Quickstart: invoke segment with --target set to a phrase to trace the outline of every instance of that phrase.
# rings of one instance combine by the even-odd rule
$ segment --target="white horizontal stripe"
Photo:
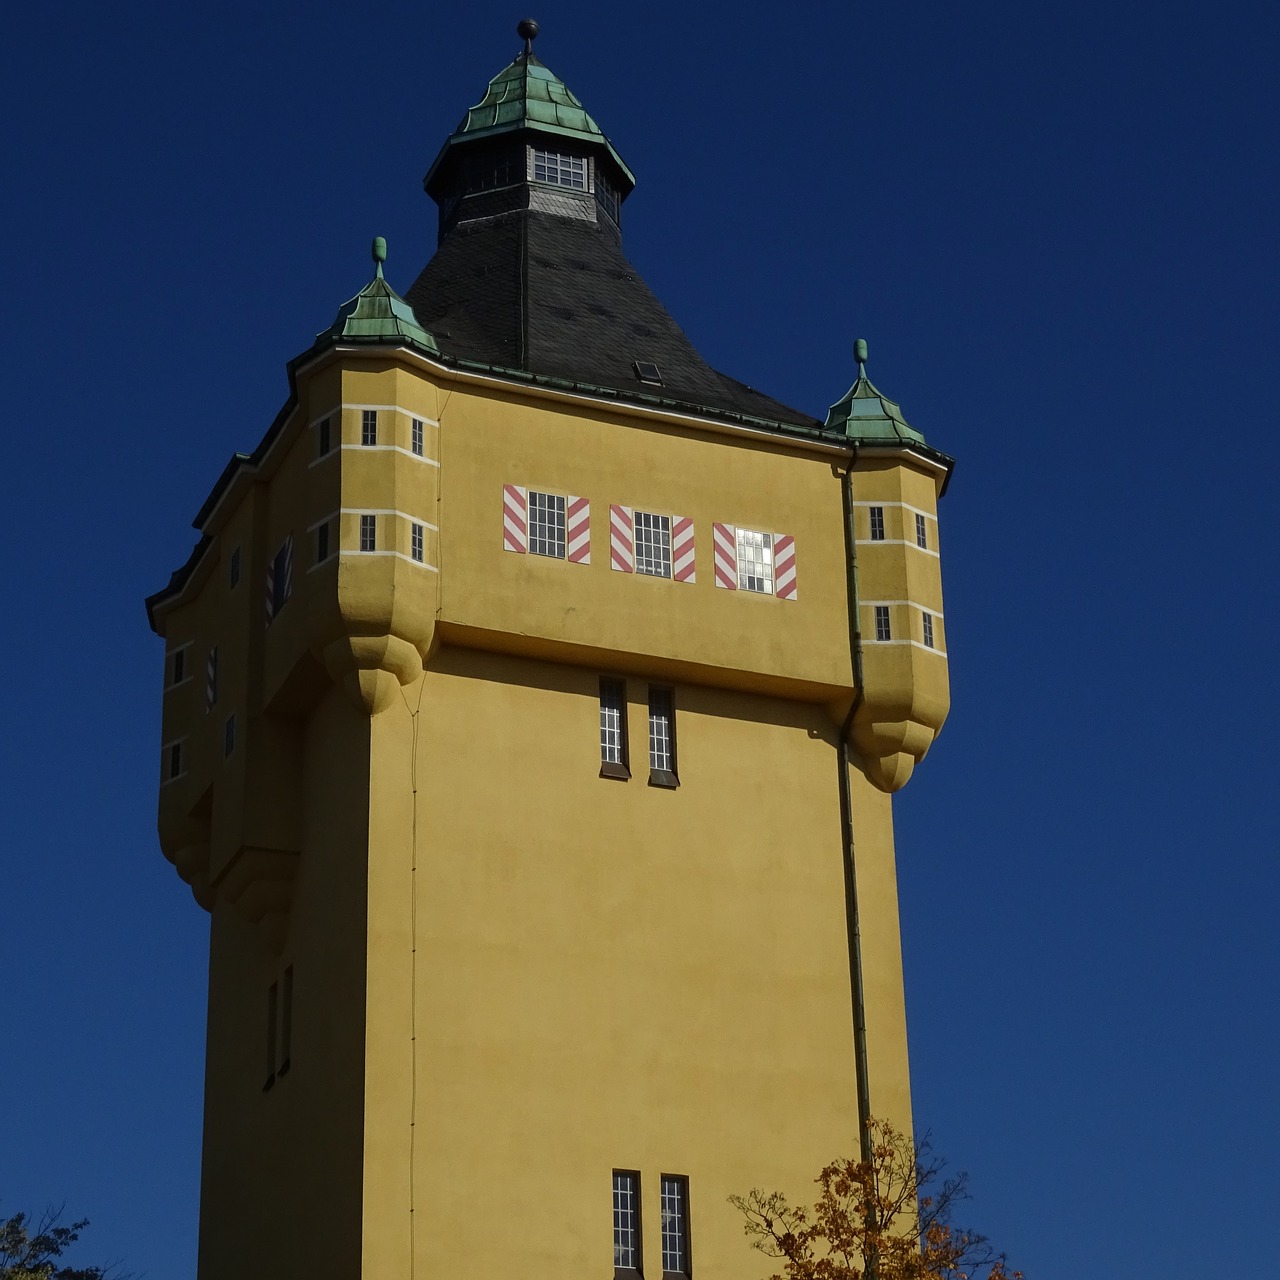
[[[339,455],[340,447],[334,444],[328,452],[313,459],[308,465],[308,470]]]
[[[438,468],[440,464],[436,459],[427,456],[414,453],[410,450],[397,445],[385,444],[368,445],[343,443],[340,447],[342,451],[362,452],[366,453],[389,452],[401,454],[414,460]]]
[[[920,547],[917,542],[907,539],[855,539],[855,545],[860,546],[866,545],[871,546],[906,546],[911,547],[928,555],[939,558],[939,552],[925,547]]]
[[[420,413],[391,404],[343,402],[336,409],[358,411],[368,410],[387,411],[401,414],[410,418],[416,418],[425,424],[436,427],[440,425],[438,421]],[[330,410],[326,413],[313,420],[309,425],[313,427],[334,413],[335,409]]]
[[[864,638],[863,645],[894,646],[909,645],[931,654],[947,657],[946,651],[938,647],[928,647],[921,642],[913,639],[891,639],[886,641]]]
[[[194,675],[186,675],[180,680],[172,683],[165,686],[165,692],[179,688],[190,682],[194,679]]]
[[[859,602],[861,607],[868,608],[878,606],[907,606],[917,609],[923,613],[927,613],[936,618],[940,619],[944,616],[941,611],[928,608],[915,601],[900,599],[896,600],[863,600]]]
[[[336,510],[329,515],[307,527],[307,532],[313,532],[322,526],[329,523],[333,519],[337,518],[340,512]]]
[[[904,509],[923,516],[937,523],[936,515],[928,511],[903,502],[866,500],[868,501],[855,501],[852,506],[859,507],[876,507],[885,508],[892,507]]]
[[[438,532],[438,526],[426,520],[419,516],[392,509],[342,508],[340,514],[347,515],[367,515],[396,517],[416,523],[422,524],[424,528]]]
[[[325,559],[314,564],[308,568],[307,572],[310,573],[334,563],[336,563],[339,557],[339,552],[332,549]]]
[[[339,554],[344,558],[359,558],[392,557],[401,559],[419,568],[424,568],[433,572],[439,572],[437,567],[427,562],[415,560],[403,553],[397,551],[387,550],[364,551],[344,550]]]

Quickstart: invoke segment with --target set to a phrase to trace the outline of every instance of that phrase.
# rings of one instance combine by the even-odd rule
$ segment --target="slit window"
[[[684,1276],[690,1275],[688,1216],[688,1179],[682,1176],[662,1175],[660,1194],[661,1221],[662,1267],[663,1275]]]
[[[317,452],[320,457],[327,455],[331,449],[331,418],[327,417],[320,421],[317,428],[318,436]]]
[[[330,553],[330,529],[327,521],[318,527],[316,531],[317,536],[316,551],[316,563],[318,564],[326,560]]]
[[[935,647],[934,634],[934,620],[932,615],[926,613],[922,615],[923,617],[923,641],[926,647],[931,649]]]
[[[528,495],[528,549],[530,553],[555,558],[565,558],[565,497],[529,490]]]
[[[422,524],[414,522],[411,526],[411,556],[414,562],[424,563],[424,528]]]
[[[236,733],[236,725],[234,714],[228,717],[224,725],[224,758],[230,756],[233,752],[235,747]]]
[[[872,541],[883,541],[885,537],[884,514],[882,506],[873,506],[869,508],[870,526],[870,537]]]
[[[625,681],[604,676],[600,681],[600,731],[601,775],[625,779],[629,777],[627,739]]]
[[[615,1272],[638,1272],[640,1268],[640,1224],[639,1173],[631,1171],[613,1171],[613,1212],[614,1262]]]
[[[585,191],[587,189],[586,158],[534,149],[534,180]]]
[[[365,552],[372,552],[376,550],[376,515],[365,514],[360,516],[360,551]]]
[[[416,456],[424,456],[424,424],[422,419],[413,418],[411,428],[411,451]]]
[[[279,1064],[277,1075],[283,1075],[289,1070],[291,1057],[292,1020],[293,1004],[293,981],[294,975],[293,966],[289,965],[285,970],[282,977]]]
[[[771,534],[738,528],[736,532],[736,546],[740,589],[759,593],[772,594],[774,589],[773,560],[773,539]]]
[[[377,410],[367,409],[362,411],[362,446],[373,446],[377,444]]]
[[[279,986],[274,982],[269,986],[267,1004],[266,1049],[266,1073],[263,1089],[270,1089],[275,1082],[277,1053],[277,1032],[279,997]]]
[[[170,663],[169,682],[171,686],[182,683],[186,677],[186,648],[181,648],[172,653]]]
[[[890,613],[888,605],[876,605],[874,610],[875,640],[880,641],[887,641],[891,639]]]
[[[674,695],[671,689],[651,686],[649,692],[649,732],[650,782],[661,786],[673,786],[677,784],[676,769]]]
[[[916,543],[918,547],[928,549],[926,518],[923,514],[915,513]]]
[[[636,511],[634,515],[634,564],[636,573],[671,578],[671,517]]]
[[[240,579],[241,571],[240,549],[236,547],[231,551],[228,562],[228,579],[230,588],[235,588]]]
[[[174,780],[180,777],[183,771],[183,758],[182,745],[179,741],[168,746],[165,751],[165,775],[167,780]]]

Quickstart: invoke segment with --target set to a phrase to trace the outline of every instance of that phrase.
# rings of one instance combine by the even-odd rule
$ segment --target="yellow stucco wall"
[[[185,743],[183,775],[161,783],[161,845],[213,914],[201,1280],[312,1269],[327,1275],[408,1276],[447,1267],[483,1277],[516,1265],[537,1275],[611,1266],[610,1173],[616,1167],[641,1171],[645,1248],[656,1267],[659,1175],[689,1176],[693,1259],[700,1276],[737,1276],[752,1264],[727,1195],[761,1184],[805,1196],[820,1165],[857,1147],[857,1114],[836,748],[839,721],[854,699],[839,455],[457,377],[404,357],[351,353],[300,371],[297,404],[265,459],[234,479],[204,525],[213,542],[185,586],[155,611],[168,651],[185,645],[192,679],[165,691],[164,744]],[[863,596],[936,612],[938,647],[869,645],[852,783],[873,1112],[910,1128],[910,1105],[890,797],[946,718],[946,665],[938,558],[906,545],[915,528],[864,554],[866,502],[928,512],[935,553],[937,475],[908,458],[876,458],[854,468],[855,522]],[[591,564],[509,553],[502,548],[503,483],[591,499]],[[697,582],[684,584],[610,569],[608,509],[611,502],[695,520]],[[712,521],[795,536],[798,598],[793,602],[714,586]],[[600,778],[599,677],[627,678],[631,779]],[[678,789],[647,785],[648,682],[675,689]],[[267,988],[294,967],[293,1049],[289,1072],[263,1091]],[[267,562],[293,538],[293,596],[267,624],[264,593]],[[206,711],[203,661],[211,644],[220,652],[218,704]],[[378,555],[360,553],[360,515],[375,514]],[[378,447],[361,445],[362,413],[378,412]],[[330,524],[333,555],[316,563],[319,524]],[[411,524],[424,526],[423,563],[410,557]],[[334,450],[321,457],[317,423],[328,417]],[[410,448],[413,418],[424,422],[423,457]],[[226,715],[238,716],[234,750],[224,754]],[[230,586],[229,555],[240,548],[241,583]]]

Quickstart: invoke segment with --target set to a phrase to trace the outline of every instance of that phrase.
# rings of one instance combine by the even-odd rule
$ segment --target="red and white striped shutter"
[[[611,568],[628,573],[634,572],[634,548],[633,511],[629,506],[612,505],[610,509],[610,534]]]
[[[528,503],[527,488],[506,483],[503,488],[503,550],[526,554],[528,542]]]
[[[566,524],[567,558],[571,563],[590,565],[590,505],[588,499],[583,497],[571,496],[566,499]]]
[[[674,581],[696,583],[694,525],[690,518],[679,516],[671,516],[672,538],[672,573]]]
[[[775,595],[780,599],[793,601],[797,600],[797,588],[794,538],[790,535],[774,533],[773,538],[773,548]]]
[[[729,524],[713,523],[715,586],[732,590],[738,590],[736,535],[735,527]]]

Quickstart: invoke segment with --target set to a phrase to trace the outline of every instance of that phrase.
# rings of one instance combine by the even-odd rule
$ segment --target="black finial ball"
[[[517,33],[523,40],[530,42],[536,38],[539,32],[539,24],[534,20],[529,17],[518,22]]]

